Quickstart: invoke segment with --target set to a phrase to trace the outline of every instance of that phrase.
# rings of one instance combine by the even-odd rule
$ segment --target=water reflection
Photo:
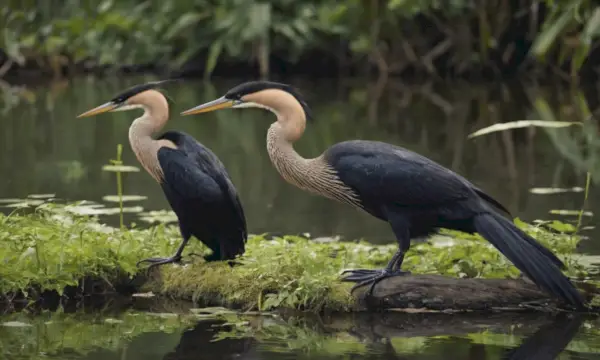
[[[244,315],[226,311],[191,309],[185,310],[186,306],[162,304],[157,310],[177,309],[177,313],[106,309],[99,311],[16,313],[0,316],[0,355],[7,359],[115,359],[126,360],[149,359],[179,360],[196,359],[334,359],[470,359],[477,360],[508,359],[513,360],[588,359],[597,358],[600,352],[599,320],[564,314],[557,315],[524,313],[485,314],[394,313],[312,316],[305,315],[287,316],[248,314]]]
[[[553,116],[559,120],[580,120],[589,114],[585,100],[592,96],[562,88],[509,88],[504,85],[455,84],[412,86],[395,83],[365,85],[363,81],[306,83],[290,80],[304,91],[316,115],[316,120],[308,126],[306,134],[297,145],[298,151],[306,157],[315,156],[335,142],[356,138],[387,141],[421,153],[463,174],[507,205],[514,213],[526,220],[562,218],[548,213],[553,209],[578,210],[582,205],[583,193],[565,193],[542,195],[528,193],[530,187],[583,187],[587,168],[597,175],[600,168],[596,155],[600,147],[595,123],[591,120],[584,129],[524,129],[467,140],[467,134],[496,122]],[[74,118],[83,110],[102,103],[127,86],[152,79],[143,78],[114,78],[98,80],[86,78],[34,88],[35,102],[28,104],[23,101],[0,114],[4,130],[0,134],[0,173],[0,198],[24,198],[31,193],[56,193],[56,197],[72,200],[84,199],[102,201],[102,197],[116,193],[114,174],[100,171],[101,166],[114,156],[117,144],[124,144],[125,164],[138,165],[127,143],[127,129],[134,113],[118,113],[87,119]],[[393,237],[390,228],[379,221],[346,206],[304,192],[283,181],[272,166],[265,149],[265,135],[272,117],[259,110],[213,112],[201,117],[183,118],[175,115],[177,111],[214,98],[239,81],[218,81],[214,85],[202,83],[179,84],[169,88],[168,93],[175,101],[172,121],[166,127],[188,132],[212,149],[223,161],[239,190],[246,211],[250,232],[310,233],[317,237],[338,234],[350,239],[363,237],[377,243],[389,242]],[[138,204],[149,210],[166,208],[167,204],[158,185],[144,172],[125,174],[125,194],[147,196],[147,200],[127,203],[132,206]],[[593,214],[600,211],[600,198],[591,196],[588,208]],[[582,250],[600,253],[600,245],[587,241]],[[127,214],[127,222],[141,222],[135,214]],[[598,228],[592,235],[597,236],[600,232]]]

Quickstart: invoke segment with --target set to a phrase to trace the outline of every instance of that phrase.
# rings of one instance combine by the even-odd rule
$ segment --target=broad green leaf
[[[468,138],[472,138],[486,134],[494,132],[507,130],[528,127],[532,127],[559,128],[566,127],[574,125],[581,125],[581,122],[548,121],[538,120],[521,120],[519,121],[510,122],[504,123],[498,123],[485,128],[483,128],[469,135]]]

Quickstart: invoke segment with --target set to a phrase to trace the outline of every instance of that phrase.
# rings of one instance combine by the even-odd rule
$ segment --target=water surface
[[[542,360],[553,359],[597,359],[600,355],[600,324],[598,320],[574,317],[526,314],[501,314],[484,316],[472,314],[409,314],[402,313],[313,316],[241,315],[217,309],[194,309],[186,306],[163,303],[163,305],[129,309],[124,311],[109,308],[91,311],[23,312],[0,316],[0,354],[3,359],[83,359],[87,360],[188,359],[372,359],[469,359],[477,360],[516,359]]]
[[[600,175],[597,132],[578,129],[524,129],[467,140],[467,134],[497,122],[541,118],[543,110],[560,120],[579,120],[585,111],[585,98],[581,92],[558,87],[536,88],[510,87],[503,85],[452,84],[412,86],[390,83],[383,87],[360,80],[336,83],[332,81],[310,82],[289,80],[302,88],[316,116],[295,148],[305,157],[316,156],[333,143],[356,138],[386,141],[421,153],[465,176],[505,204],[515,215],[527,220],[560,218],[575,221],[575,216],[562,217],[548,213],[555,209],[579,210],[583,202],[583,192],[542,195],[529,193],[531,187],[584,187],[587,169]],[[101,171],[101,167],[115,157],[117,144],[124,144],[124,164],[139,166],[128,144],[128,127],[137,114],[130,112],[106,114],[92,118],[75,119],[79,113],[103,103],[128,86],[153,79],[149,77],[95,79],[87,78],[30,87],[32,103],[23,99],[1,111],[0,155],[0,198],[23,198],[30,194],[51,193],[64,200],[100,200],[106,195],[117,194],[114,174]],[[214,151],[223,161],[240,193],[246,211],[250,233],[309,233],[314,236],[340,235],[347,239],[365,238],[376,243],[393,242],[392,232],[386,224],[346,206],[302,191],[283,181],[270,163],[265,147],[266,130],[275,117],[259,109],[230,110],[183,118],[178,115],[180,111],[217,97],[239,81],[216,81],[211,84],[199,82],[171,85],[167,90],[173,101],[173,118],[166,127],[188,132]],[[124,184],[126,194],[147,196],[146,200],[135,203],[147,210],[166,209],[168,205],[160,188],[146,172],[126,173]],[[583,251],[600,254],[600,243],[588,241],[583,244]],[[590,196],[588,211],[600,212],[600,196]],[[127,223],[140,222],[136,215],[127,215]],[[104,221],[115,224],[116,218],[106,217]],[[585,217],[586,225],[593,225],[593,221]],[[597,230],[587,235],[599,236]]]

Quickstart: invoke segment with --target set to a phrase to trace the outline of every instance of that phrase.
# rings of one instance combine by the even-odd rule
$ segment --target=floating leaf
[[[579,216],[580,212],[580,210],[550,210],[549,213],[558,215],[575,216]],[[592,217],[593,215],[593,213],[589,211],[584,211],[583,214],[583,216],[587,216]]]
[[[555,128],[559,128],[566,127],[574,125],[581,125],[581,122],[550,121],[538,120],[522,120],[518,121],[503,123],[498,123],[481,129],[469,135],[468,138],[472,138],[486,134],[494,132],[534,126],[537,127]]]
[[[543,188],[539,187],[541,188],[530,188],[529,192],[535,194],[543,194],[541,195],[550,194],[555,194],[573,192],[580,192],[584,191],[584,189],[580,187],[564,188]]]
[[[0,199],[0,204],[11,203],[16,203],[24,201],[28,201],[26,199],[10,198],[3,198],[5,199]]]
[[[138,168],[133,166],[121,165],[104,165],[102,168],[103,171],[114,172],[138,172],[141,170]]]
[[[191,308],[189,311],[195,314],[201,314],[199,313],[210,314],[228,314],[235,313],[235,311],[222,307],[207,307],[205,308]]]
[[[28,198],[37,199],[45,199],[54,198],[55,196],[55,194],[32,194],[28,195]]]
[[[43,204],[45,202],[42,200],[37,200],[25,199],[24,201],[5,205],[5,207],[14,208],[24,208],[31,207]]]
[[[75,214],[82,215],[110,215],[119,214],[121,210],[120,208],[97,208],[89,206],[70,206],[65,208],[65,210]],[[143,211],[143,207],[139,206],[134,207],[125,207],[122,209],[124,213],[137,213]]]
[[[5,322],[0,324],[1,325],[7,327],[29,327],[33,325],[18,321],[8,321],[10,322]]]
[[[174,212],[169,210],[161,210],[159,211],[152,211],[141,213],[138,215],[142,221],[149,223],[164,223],[177,222],[178,218]]]
[[[156,295],[152,292],[149,292],[145,293],[135,293],[131,296],[133,297],[148,298],[154,297]]]
[[[146,196],[136,195],[124,195],[122,196],[122,200],[123,202],[132,201],[140,201],[145,200],[148,198]],[[120,202],[120,199],[118,195],[107,195],[102,198],[104,201],[111,202]]]

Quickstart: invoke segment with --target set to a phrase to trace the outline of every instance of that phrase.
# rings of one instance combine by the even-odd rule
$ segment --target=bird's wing
[[[236,233],[243,233],[241,240],[245,241],[247,234],[245,218],[241,204],[234,187],[223,171],[224,169],[220,162],[214,164],[212,157],[216,158],[212,153],[205,156],[199,152],[185,152],[181,150],[162,147],[157,155],[164,174],[164,180],[163,187],[166,187],[171,194],[170,198],[171,206],[180,208],[185,206],[189,211],[201,212],[205,214],[209,211],[212,216],[218,216],[222,219],[232,221],[227,225]]]
[[[213,170],[208,172],[228,198],[228,203],[231,207],[231,214],[237,218],[236,223],[244,234],[245,239],[247,236],[247,225],[244,211],[236,189],[230,178],[228,173],[224,165],[216,155],[206,147],[196,141],[190,136],[184,133],[185,141],[181,144],[187,155],[193,159],[200,167]]]
[[[341,180],[355,190],[364,202],[391,202],[400,206],[423,207],[436,206],[461,200],[474,196],[474,190],[469,182],[461,176],[422,156],[404,149],[385,143],[365,141],[350,141],[337,144],[326,151],[325,156],[326,161],[336,170]]]

